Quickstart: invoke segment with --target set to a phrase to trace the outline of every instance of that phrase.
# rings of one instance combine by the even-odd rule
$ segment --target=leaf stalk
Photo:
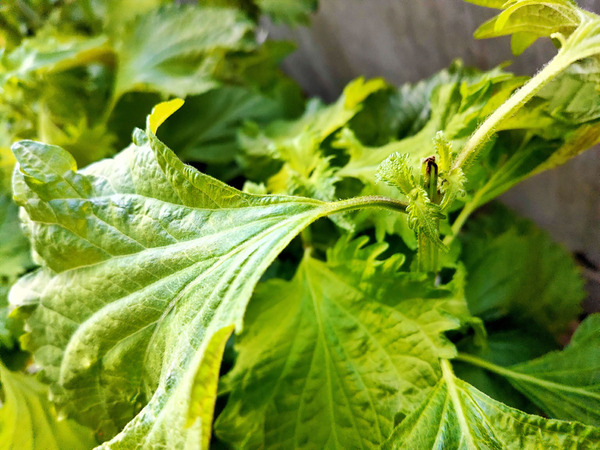
[[[408,205],[407,203],[397,200],[382,196],[362,196],[338,201],[330,203],[330,209],[327,213],[329,214],[355,210],[370,207],[390,209],[396,211],[405,212]]]
[[[512,116],[526,103],[545,86],[553,79],[567,68],[572,63],[571,58],[565,57],[565,53],[561,50],[546,66],[519,89],[503,104],[483,122],[471,136],[453,163],[452,168],[465,168],[469,166],[479,154],[485,145],[496,131],[501,123]]]

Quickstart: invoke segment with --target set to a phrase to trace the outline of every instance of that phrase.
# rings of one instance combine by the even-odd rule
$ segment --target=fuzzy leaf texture
[[[327,262],[320,261],[306,254],[291,282],[277,279],[258,285],[246,315],[246,329],[236,344],[238,359],[233,370],[226,378],[223,390],[231,391],[227,406],[216,422],[216,434],[235,448],[376,448],[390,435],[397,412],[408,414],[424,398],[440,377],[439,358],[455,353],[454,346],[443,336],[444,332],[459,327],[460,321],[455,315],[468,315],[460,285],[455,283],[435,288],[431,276],[397,271],[404,258],[398,255],[386,260],[377,259],[388,245],[382,243],[364,247],[368,238],[352,240],[343,237],[329,252]]]
[[[426,192],[421,186],[417,186],[410,164],[410,155],[406,154],[402,155],[395,153],[384,160],[379,167],[377,171],[377,176],[379,180],[383,181],[392,186],[396,187],[409,201],[407,209],[409,227],[423,234],[433,243],[443,249],[445,248],[440,240],[437,221],[445,217],[441,211],[440,206],[431,202]]]
[[[402,154],[394,153],[384,160],[379,166],[376,173],[377,179],[397,188],[403,195],[408,196],[417,186],[410,161],[410,154]]]
[[[453,375],[446,360],[444,370],[444,376],[421,406],[416,411],[401,422],[383,449],[402,449],[409,448],[422,449],[437,448],[466,450],[471,449],[557,449],[571,448],[584,449],[594,449],[600,441],[600,429],[575,422],[567,422],[545,419],[538,416],[528,415],[494,400]]]
[[[92,430],[84,427],[70,420],[59,419],[52,404],[48,399],[48,387],[36,380],[34,376],[9,371],[0,361],[0,384],[3,390],[4,400],[0,407],[0,448],[8,450],[36,450],[89,449],[96,445]]]
[[[180,103],[172,102],[158,106],[150,117],[146,134],[138,131],[135,143],[115,157],[77,171],[71,155],[59,148],[24,140],[13,147],[20,167],[14,183],[16,201],[24,208],[32,244],[44,267],[22,279],[11,291],[12,304],[38,305],[28,322],[31,331],[25,342],[41,366],[60,409],[84,423],[95,426],[109,439],[127,423],[126,428],[110,442],[111,448],[129,448],[136,445],[179,447],[186,445],[208,445],[221,351],[234,326],[240,329],[245,306],[260,275],[290,240],[311,222],[336,208],[312,199],[246,195],[185,165],[154,136],[154,131]]]

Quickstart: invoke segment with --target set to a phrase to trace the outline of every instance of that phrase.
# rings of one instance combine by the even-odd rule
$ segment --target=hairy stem
[[[471,136],[453,163],[453,168],[465,168],[470,165],[496,131],[502,122],[512,116],[549,82],[567,68],[572,62],[561,50],[546,66],[519,89],[502,105],[483,122]],[[444,238],[444,244],[449,245],[460,231],[466,221],[476,208],[473,206],[477,203],[475,199],[466,205],[452,225],[452,234]]]
[[[549,82],[568,67],[571,62],[569,58],[563,56],[564,52],[560,51],[546,66],[519,89],[503,104],[483,122],[469,139],[456,159],[453,164],[452,168],[466,168],[476,158],[481,150],[497,130],[502,121],[514,115],[517,111]]]
[[[359,209],[369,207],[384,208],[402,212],[406,212],[407,203],[397,200],[382,196],[362,196],[330,203],[330,209],[329,214]]]

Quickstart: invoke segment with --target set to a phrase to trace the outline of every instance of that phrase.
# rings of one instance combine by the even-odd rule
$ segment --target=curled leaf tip
[[[184,104],[184,100],[179,98],[175,98],[175,99],[157,104],[153,109],[151,113],[148,117],[148,129],[155,135],[159,126],[169,117],[179,109]]]

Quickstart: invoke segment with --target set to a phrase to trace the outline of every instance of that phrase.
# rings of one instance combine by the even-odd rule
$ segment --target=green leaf
[[[276,22],[283,22],[287,24],[308,24],[310,16],[317,8],[318,4],[318,0],[255,0],[256,5],[260,8],[261,11],[271,16],[272,19]]]
[[[440,239],[438,220],[446,217],[441,211],[440,206],[430,201],[425,190],[421,187],[417,187],[409,194],[409,204],[407,208],[408,218],[410,227],[417,230],[421,233],[433,244],[443,250],[448,251]]]
[[[564,72],[545,86],[536,96],[545,101],[544,106],[545,111],[559,122],[582,124],[588,123],[600,119],[600,64],[591,57],[580,62],[573,64]],[[520,120],[517,116],[516,120]]]
[[[11,285],[7,279],[0,279],[0,348],[13,349],[15,345],[19,332],[18,327],[15,323],[9,316],[8,293]]]
[[[334,169],[330,167],[330,158],[324,156],[319,150],[319,142],[311,134],[305,133],[287,145],[279,148],[280,156],[286,161],[278,172],[267,180],[267,188],[269,193],[299,195],[330,201],[335,199],[335,183],[339,180],[335,175]]]
[[[274,159],[280,159],[280,147],[290,146],[293,140],[297,139],[300,134],[307,133],[320,143],[346,124],[362,109],[363,103],[370,95],[387,87],[383,79],[375,79],[366,81],[362,78],[358,78],[347,85],[339,99],[331,105],[325,106],[318,99],[314,99],[309,102],[303,115],[295,121],[276,121],[268,125],[264,130],[253,127],[249,127],[242,133],[241,142],[249,158],[264,156]],[[254,161],[250,158],[249,164]]]
[[[5,277],[12,278],[21,274],[32,265],[29,247],[29,243],[21,231],[20,224],[18,218],[18,208],[12,200],[10,195],[0,195],[0,241],[2,244],[0,247],[0,276]]]
[[[408,196],[417,186],[412,168],[409,160],[411,155],[405,154],[393,153],[382,162],[377,169],[376,175],[379,181],[382,181],[398,189],[403,195]]]
[[[31,259],[29,242],[22,232],[18,216],[18,206],[13,202],[10,194],[0,194],[0,346],[10,349],[14,348],[18,337],[22,332],[22,321],[9,317],[8,292],[16,277],[22,274],[33,265]]]
[[[0,381],[4,396],[4,401],[0,409],[0,440],[3,449],[12,450],[33,450],[92,449],[96,444],[92,430],[88,429],[69,420],[59,419],[52,404],[48,399],[48,387],[36,380],[34,376],[9,371],[0,362]]]
[[[395,140],[416,134],[428,122],[431,112],[430,98],[433,90],[438,86],[456,81],[471,69],[464,68],[460,60],[456,60],[451,63],[450,68],[442,70],[429,78],[413,84],[408,83],[398,87],[389,87],[375,93],[365,100],[363,109],[351,120],[349,126],[361,143],[371,146],[380,146]]]
[[[600,429],[575,422],[566,422],[529,415],[498,402],[492,399],[453,375],[448,362],[443,361],[444,376],[418,409],[401,422],[383,448],[388,449],[420,448],[493,449],[594,448],[600,440]]]
[[[553,337],[543,330],[529,324],[525,327],[517,327],[505,321],[486,324],[487,336],[483,343],[477,341],[472,337],[468,337],[456,344],[459,352],[475,356],[500,366],[509,366],[527,361],[559,348]],[[511,407],[519,409],[525,412],[539,414],[540,410],[510,384],[506,378],[475,365],[453,359],[453,366],[457,376],[489,396]]]
[[[295,121],[275,121],[263,129],[254,124],[246,126],[240,138],[244,153],[240,160],[251,180],[271,175],[267,185],[270,193],[280,193],[306,195],[325,200],[334,200],[334,184],[338,181],[329,167],[329,158],[322,150],[323,142],[336,131],[347,123],[361,110],[363,102],[372,94],[387,87],[383,80],[375,79],[366,81],[362,78],[358,78],[347,85],[337,102],[328,106],[322,105],[320,101],[314,100],[308,103],[305,113]]]
[[[141,445],[179,447],[190,442],[208,442],[221,349],[231,326],[241,329],[243,314],[255,284],[272,261],[294,236],[315,219],[348,207],[348,203],[327,204],[312,199],[244,194],[185,165],[148,130],[146,135],[138,130],[134,144],[113,159],[104,160],[77,172],[74,158],[59,148],[24,140],[13,147],[20,166],[14,184],[16,201],[24,208],[32,244],[42,262],[44,269],[22,279],[13,290],[10,301],[18,305],[24,292],[28,305],[38,305],[28,321],[31,332],[24,345],[33,351],[59,407],[82,422],[99,427],[106,439],[113,435],[142,410],[110,444],[116,449],[136,442]],[[159,118],[151,116],[149,123],[160,123]],[[188,414],[196,418],[190,426]],[[190,392],[203,391],[190,398]]]
[[[113,34],[119,32],[122,28],[131,24],[136,17],[147,13],[152,10],[156,9],[162,5],[168,4],[170,0],[93,0],[92,8],[97,16],[102,18],[104,30],[109,34]]]
[[[430,103],[424,107],[422,114],[431,111],[429,119],[423,124],[423,115],[414,115],[417,132],[403,139],[393,141],[380,147],[372,147],[365,145],[359,140],[351,129],[345,128],[340,132],[333,146],[348,153],[349,158],[346,164],[334,173],[343,182],[347,179],[359,179],[363,186],[360,195],[370,195],[375,194],[393,196],[393,190],[376,183],[376,171],[380,164],[391,155],[397,153],[409,155],[408,166],[420,167],[422,159],[434,155],[436,150],[434,140],[440,130],[446,130],[449,145],[460,148],[479,122],[508,97],[511,93],[523,80],[506,73],[499,68],[486,73],[465,69],[459,64],[454,64],[449,71],[444,71],[431,79],[430,83],[442,83],[438,85],[426,83],[427,89],[419,85],[414,89],[431,93]],[[410,248],[417,246],[414,234],[410,231],[405,217],[377,211],[368,211],[359,217],[358,222],[375,224],[378,238],[382,238],[387,233],[399,233]],[[446,175],[449,181],[441,185],[441,190],[447,193],[444,208],[449,210],[453,198],[462,193],[463,178],[460,169]],[[384,122],[384,130],[388,125]]]
[[[500,132],[496,141],[480,159],[480,163],[468,171],[469,188],[473,196],[468,202],[467,208],[472,210],[498,196],[521,181],[533,175],[560,165],[593,146],[600,141],[600,94],[597,89],[600,81],[600,66],[590,60],[572,65],[563,73],[554,79],[527,104],[511,118],[503,122],[497,127]]]
[[[240,150],[237,140],[237,132],[244,121],[252,121],[262,125],[286,115],[282,104],[275,99],[254,90],[238,86],[223,86],[197,96],[188,97],[185,104],[161,129],[159,136],[172,148],[176,149],[178,156],[184,160],[191,161],[200,161],[212,163],[223,163],[230,162],[237,158]]]
[[[511,0],[506,2],[471,0],[466,0],[483,6],[504,9],[501,13],[481,26],[475,33],[475,38],[488,38],[513,34],[512,46],[513,52],[517,55],[521,53],[540,37],[549,37],[555,33],[560,33],[567,37],[578,27],[582,19],[581,12],[573,0]]]
[[[395,153],[410,155],[410,159],[407,163],[413,167],[420,167],[421,159],[432,155],[434,151],[433,144],[433,139],[437,131],[444,128],[447,118],[457,106],[455,98],[458,90],[457,84],[441,85],[432,95],[432,112],[429,121],[418,133],[405,139],[394,141],[380,147],[369,147],[364,145],[356,139],[351,131],[343,131],[335,144],[337,148],[344,149],[348,152],[350,157],[348,163],[337,172],[338,176],[357,178],[365,183],[375,183],[377,168],[386,158]]]
[[[183,97],[204,92],[218,85],[218,73],[225,57],[232,52],[244,52],[253,50],[256,46],[251,34],[254,27],[253,22],[242,13],[234,9],[204,7],[189,5],[170,5],[149,12],[136,18],[135,22],[127,27],[113,39],[119,63],[116,76],[114,98],[119,98],[123,93],[133,90],[151,90]]]
[[[506,375],[511,384],[529,398],[551,417],[566,420],[573,420],[596,426],[600,426],[600,364],[600,313],[589,317],[579,326],[570,343],[564,350],[547,354],[537,359],[507,368]]]
[[[258,285],[247,312],[245,332],[236,341],[238,358],[233,370],[226,378],[223,388],[231,393],[226,408],[216,422],[216,434],[235,448],[325,448],[374,448],[385,440],[393,428],[395,412],[407,414],[424,398],[440,377],[439,358],[453,354],[454,348],[443,336],[443,332],[459,327],[460,321],[449,314],[467,312],[461,294],[454,285],[435,288],[432,278],[419,274],[397,272],[404,259],[398,254],[385,261],[378,259],[388,245],[382,243],[364,247],[368,238],[352,240],[343,237],[328,253],[327,263],[306,254],[292,281],[276,279]]]
[[[62,147],[73,155],[80,166],[84,166],[115,153],[115,137],[108,129],[105,123],[97,120],[98,109],[94,109],[96,100],[103,95],[99,92],[87,93],[85,89],[77,89],[93,80],[78,80],[76,75],[71,75],[60,82],[55,80],[42,86],[43,93],[39,100],[40,111],[37,118],[37,138],[41,141]],[[85,99],[84,95],[91,95]]]
[[[556,167],[565,163],[576,156],[600,143],[600,123],[590,125],[584,125],[571,134],[563,144],[546,160],[535,169],[531,174],[536,174]]]
[[[456,209],[460,204],[458,198],[465,202],[468,212],[491,200],[526,178],[560,164],[589,148],[600,140],[600,128],[597,108],[598,64],[587,60],[573,65],[554,80],[515,115],[497,126],[498,138],[489,141],[486,149],[476,163],[467,168],[465,173],[455,169],[444,174],[440,170],[440,178],[452,181],[441,184],[440,190],[446,194],[443,203],[443,210]],[[498,68],[481,74],[463,70],[455,73],[448,84],[442,84],[433,89],[430,102],[431,114],[426,124],[416,133],[404,139],[392,141],[378,148],[364,145],[351,130],[343,129],[333,145],[349,154],[348,162],[335,173],[341,178],[358,178],[365,186],[364,193],[374,191],[376,169],[383,160],[395,152],[410,155],[410,166],[417,167],[421,159],[435,154],[434,138],[441,129],[449,146],[457,150],[463,147],[470,134],[526,80],[522,77],[514,77]],[[463,188],[467,195],[462,197]]]
[[[565,62],[564,68],[575,62],[592,56],[596,57],[600,52],[600,17],[578,7],[574,0],[510,0],[501,6],[502,11],[498,16],[483,24],[475,33],[475,38],[486,38],[512,34],[512,49],[517,54],[522,52],[540,37],[551,37],[561,46],[558,56]]]
[[[358,178],[365,183],[374,183],[376,170],[383,160],[395,152],[410,155],[410,162],[413,167],[420,167],[422,159],[435,154],[434,140],[439,131],[443,130],[449,144],[456,148],[460,148],[479,123],[507,98],[524,80],[505,72],[500,67],[488,72],[474,72],[466,70],[460,70],[451,78],[450,82],[438,85],[432,90],[430,102],[431,113],[429,119],[416,134],[400,140],[395,140],[381,147],[370,147],[364,145],[347,132],[339,138],[336,147],[348,150],[350,157],[348,163],[338,171],[338,176]],[[443,76],[439,81],[446,80]]]
[[[483,215],[477,220],[470,222],[466,232],[460,236],[463,243],[462,259],[467,271],[466,295],[471,313],[486,320],[492,320],[509,315],[522,323],[533,322],[556,335],[564,331],[572,320],[576,319],[580,309],[580,303],[585,297],[582,278],[570,253],[561,246],[553,242],[547,234],[539,229],[530,221],[518,218],[506,208],[496,206],[489,215]]]
[[[45,32],[26,40],[14,51],[1,55],[0,64],[0,80],[3,84],[12,78],[26,79],[31,77],[34,73],[42,73],[59,72],[100,60],[111,52],[107,37],[102,35],[90,38],[79,35],[53,32]]]
[[[500,134],[497,140],[489,148],[481,159],[481,164],[477,166],[467,170],[467,187],[470,195],[466,202],[465,209],[471,212],[480,206],[496,198],[520,182],[534,175],[561,165],[597,144],[600,140],[600,123],[594,123],[580,126],[566,125],[555,122],[547,126],[553,127],[562,135],[557,139],[525,136],[519,133]],[[537,113],[533,112],[533,117],[540,117]],[[545,119],[537,124],[546,123]]]
[[[11,176],[14,168],[15,160],[9,149],[0,146],[0,348],[13,349],[22,330],[22,322],[9,317],[8,292],[16,278],[32,266],[29,242],[22,232],[18,216],[18,206],[12,201]]]

